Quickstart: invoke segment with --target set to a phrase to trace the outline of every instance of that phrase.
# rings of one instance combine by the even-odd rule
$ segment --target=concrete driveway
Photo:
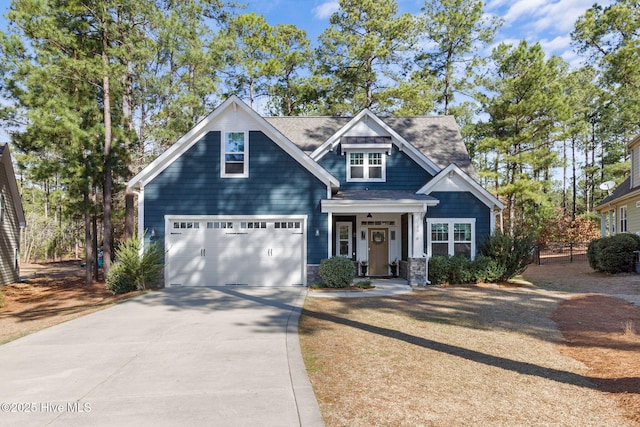
[[[173,288],[151,293],[105,310],[29,335],[0,347],[0,425],[38,426],[141,425],[162,426],[212,425],[223,426],[322,426],[322,419],[301,358],[297,333],[298,316],[307,290],[301,287],[279,287],[275,288],[238,286],[206,288]]]

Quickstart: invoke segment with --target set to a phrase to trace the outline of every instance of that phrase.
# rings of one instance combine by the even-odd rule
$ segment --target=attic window
[[[354,182],[365,181],[370,182],[386,182],[386,155],[382,152],[348,152],[346,157],[347,159],[347,182]]]
[[[224,132],[224,140],[221,149],[221,177],[248,177],[248,146],[247,133],[240,131],[235,131],[231,132]]]

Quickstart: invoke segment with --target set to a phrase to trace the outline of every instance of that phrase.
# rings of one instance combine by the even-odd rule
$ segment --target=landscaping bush
[[[429,261],[429,279],[432,285],[436,285],[448,283],[451,284],[469,284],[478,282],[475,262],[463,256],[459,255],[454,257],[444,256],[433,256]]]
[[[322,260],[319,267],[319,274],[326,286],[333,288],[346,288],[351,284],[356,273],[353,261],[344,257],[333,257],[331,258]]]
[[[476,283],[475,278],[474,264],[472,260],[462,255],[455,255],[457,256],[450,257],[448,261],[448,283],[455,284],[463,284]]]
[[[517,232],[512,236],[499,231],[490,236],[481,244],[480,253],[495,260],[498,268],[504,270],[500,276],[495,280],[502,281],[506,281],[523,272],[531,262],[533,250],[533,238],[521,232]]]
[[[355,283],[354,282],[354,286],[355,288],[364,289],[369,289],[373,287],[372,284],[373,283],[369,280],[362,280]]]
[[[505,273],[505,267],[499,264],[497,260],[484,255],[480,255],[475,258],[474,263],[475,282],[478,283],[484,282],[489,283],[498,281]]]
[[[106,279],[106,288],[113,294],[121,294],[131,292],[136,290],[136,285],[134,280],[132,280],[124,265],[116,262],[111,267]]]
[[[434,256],[429,259],[428,273],[429,281],[434,285],[438,285],[443,284],[448,282],[449,260],[448,262],[449,257],[445,256],[441,256],[437,255],[439,256]]]
[[[640,237],[634,234],[628,233],[621,233],[608,237],[598,239],[590,243],[587,254],[590,266],[595,270],[611,274],[634,271],[634,251],[640,250]]]
[[[134,290],[143,290],[149,287],[157,284],[163,267],[162,262],[163,254],[162,250],[155,242],[145,245],[144,251],[140,254],[141,240],[137,237],[133,237],[128,241],[120,245],[116,250],[115,262],[112,266],[106,279],[108,290],[115,294],[130,292]]]
[[[600,248],[601,243],[604,238],[600,238],[594,240],[589,243],[587,251],[587,257],[590,267],[596,271],[600,271],[599,264],[598,266],[598,261],[600,257],[601,247]]]

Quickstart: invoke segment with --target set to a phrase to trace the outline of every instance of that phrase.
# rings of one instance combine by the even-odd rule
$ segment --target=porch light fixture
[[[370,213],[368,213],[367,218],[372,218],[372,214]]]

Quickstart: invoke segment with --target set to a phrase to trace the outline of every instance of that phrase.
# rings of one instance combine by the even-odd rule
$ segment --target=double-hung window
[[[383,182],[386,180],[385,161],[385,156],[383,152],[347,152],[347,181],[374,181]]]
[[[447,256],[462,255],[469,258],[475,258],[475,219],[430,219],[427,221],[428,231],[428,256],[434,256],[438,255]]]
[[[619,231],[620,233],[624,233],[628,231],[627,207],[628,206],[621,206],[619,209],[619,215],[620,227]]]
[[[247,133],[242,131],[223,132],[223,139],[221,157],[221,177],[248,177],[248,146]]]

